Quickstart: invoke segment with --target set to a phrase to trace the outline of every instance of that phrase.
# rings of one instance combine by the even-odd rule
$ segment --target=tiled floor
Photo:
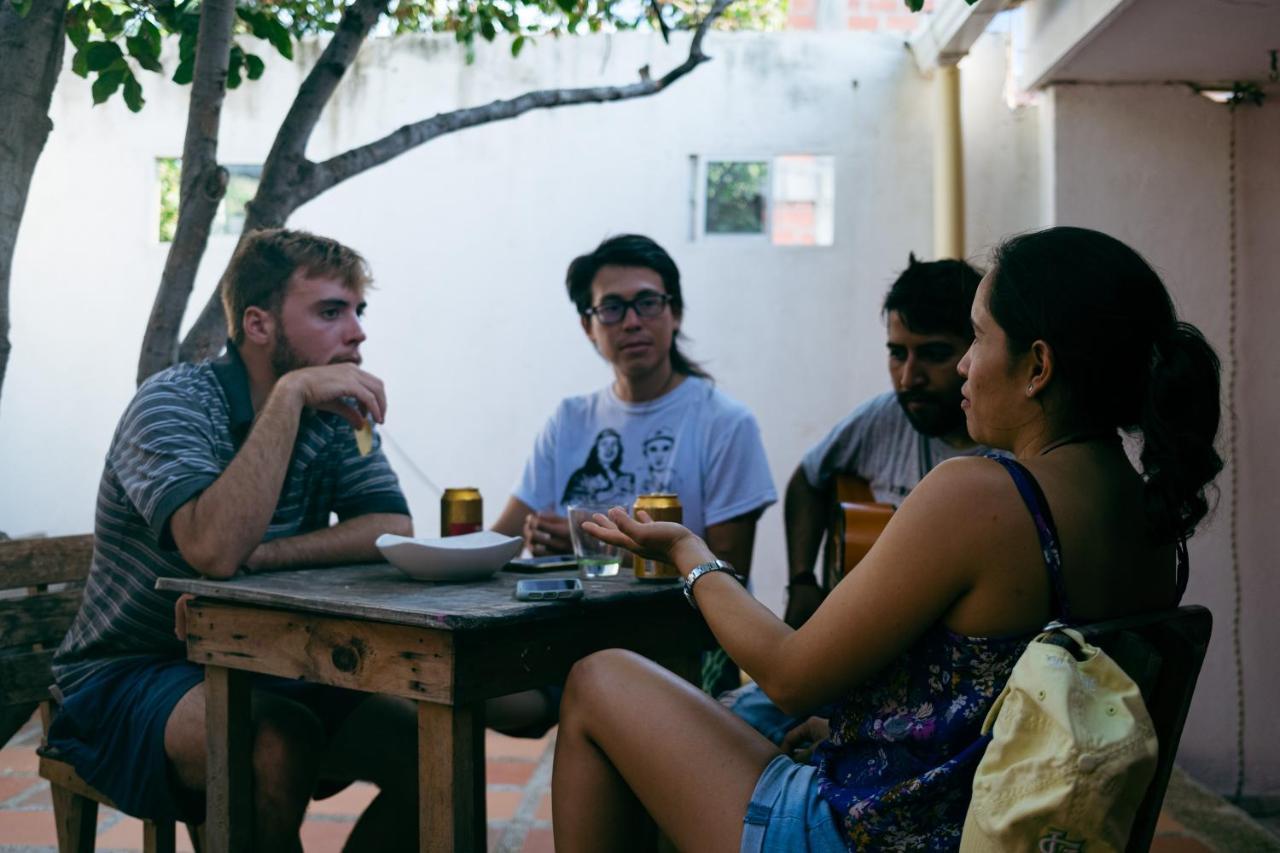
[[[554,850],[551,833],[550,778],[554,739],[552,734],[538,740],[513,739],[489,731],[486,736],[486,767],[489,850],[504,853],[549,853]],[[51,853],[56,850],[56,838],[48,783],[38,777],[35,749],[39,741],[39,724],[34,720],[0,750],[0,853]],[[313,802],[302,829],[303,846],[307,853],[335,853],[340,850],[357,816],[372,799],[376,789],[360,782],[325,800]],[[98,851],[141,851],[143,827],[139,821],[109,809],[100,809],[97,840]],[[177,850],[183,853],[193,850],[183,827],[178,827]]]
[[[554,739],[553,733],[539,740],[512,739],[489,731],[486,737],[486,767],[489,850],[504,853],[542,853],[554,850],[551,832],[550,781]],[[33,720],[0,751],[0,853],[50,853],[57,848],[48,784],[36,775],[35,748],[39,740],[39,725]],[[373,797],[373,787],[359,783],[326,800],[313,803],[302,829],[303,846],[308,853],[328,853],[340,850],[356,817]],[[1165,808],[1152,849],[1153,853],[1234,853],[1238,845],[1208,838],[1184,826],[1170,809]],[[141,851],[142,838],[141,822],[105,808],[99,815],[97,846],[98,851]],[[191,851],[190,841],[180,827],[178,835],[178,851]]]

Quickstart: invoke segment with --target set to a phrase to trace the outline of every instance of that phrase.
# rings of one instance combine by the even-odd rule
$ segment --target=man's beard
[[[274,345],[270,355],[270,362],[275,375],[279,377],[293,370],[309,366],[308,362],[293,348],[282,327],[276,332]]]
[[[943,437],[961,430],[965,423],[964,412],[960,405],[962,398],[958,391],[953,394],[942,394],[915,392],[898,392],[896,396],[908,420],[916,431],[928,437]],[[907,405],[914,402],[927,403],[927,407],[913,412]]]

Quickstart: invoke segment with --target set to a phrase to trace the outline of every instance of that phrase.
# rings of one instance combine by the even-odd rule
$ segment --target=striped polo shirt
[[[212,485],[229,465],[252,428],[254,416],[246,368],[234,345],[228,342],[226,354],[217,360],[176,366],[151,377],[142,386],[120,420],[108,452],[97,499],[93,559],[80,609],[54,660],[54,673],[61,691],[69,693],[101,665],[135,655],[185,656],[185,646],[174,634],[175,593],[155,590],[157,577],[199,578],[199,573],[180,556],[167,524],[174,511]],[[342,520],[370,513],[408,514],[408,506],[376,436],[372,453],[360,457],[351,426],[336,414],[304,408],[288,471],[265,540],[298,535],[327,527],[333,512]]]

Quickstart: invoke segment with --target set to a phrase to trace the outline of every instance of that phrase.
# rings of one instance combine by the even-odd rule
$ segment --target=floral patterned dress
[[[815,752],[820,794],[842,819],[844,834],[850,850],[911,851],[951,851],[958,848],[974,772],[989,739],[980,734],[982,722],[1033,634],[994,638],[963,637],[938,623],[899,658],[835,706],[831,718],[831,735]],[[1035,520],[1051,584],[1051,609],[1057,619],[1069,619],[1062,590],[1061,555],[1057,532],[1039,487],[1021,464],[1003,457],[993,457],[1008,469]]]

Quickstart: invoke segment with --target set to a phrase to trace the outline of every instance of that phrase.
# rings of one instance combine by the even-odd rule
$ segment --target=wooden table
[[[685,602],[677,584],[619,580],[585,581],[586,597],[577,602],[519,602],[512,596],[517,578],[530,576],[500,571],[491,581],[454,584],[413,582],[391,566],[382,564],[305,570],[239,577],[228,581],[160,579],[159,589],[195,594],[188,608],[188,657],[205,666],[208,739],[207,842],[214,853],[251,850],[249,673],[262,673],[404,697],[418,701],[419,809],[420,849],[427,851],[485,851],[486,843],[483,700],[496,696],[558,682],[578,658],[605,647],[630,648],[697,682],[700,651],[710,646],[710,635],[700,617]],[[572,572],[538,574],[538,577],[571,577]]]

